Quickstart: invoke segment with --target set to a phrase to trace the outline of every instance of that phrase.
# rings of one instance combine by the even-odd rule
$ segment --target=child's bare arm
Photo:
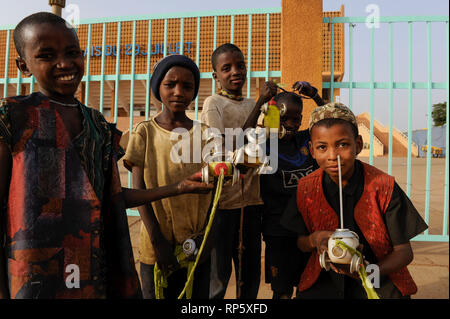
[[[170,244],[164,237],[161,231],[155,214],[150,204],[148,204],[137,207],[145,227],[149,235],[152,245],[154,248],[156,257],[159,267],[165,271],[174,267],[178,264],[173,252],[172,246]],[[132,166],[133,182],[133,187],[137,190],[145,190],[145,184],[143,176],[143,168],[136,166]],[[166,194],[170,192],[162,190],[162,194]]]
[[[5,200],[7,196],[7,192],[9,187],[10,176],[11,170],[11,153],[8,146],[4,142],[0,140],[0,202],[0,221],[4,220],[2,214],[1,205]],[[0,299],[9,298],[8,288],[7,281],[6,262],[6,258],[3,252],[3,243],[4,235],[3,231],[4,227],[0,223]]]
[[[205,194],[210,192],[215,187],[211,184],[208,184],[201,182],[201,176],[195,174],[177,183],[151,189],[145,189],[145,187],[139,188],[135,186],[135,189],[122,188],[125,201],[126,208],[141,206],[163,198],[174,196],[187,193],[194,193]]]
[[[393,246],[393,251],[388,255],[382,261],[378,262],[379,270],[381,275],[386,275],[399,270],[404,267],[411,263],[413,259],[413,252],[410,243],[407,243]]]
[[[300,93],[309,97],[315,101],[316,105],[321,106],[325,104],[321,97],[318,93],[318,89],[313,86],[308,82],[304,81],[299,81],[294,83],[293,88],[294,90],[298,90],[299,92]]]

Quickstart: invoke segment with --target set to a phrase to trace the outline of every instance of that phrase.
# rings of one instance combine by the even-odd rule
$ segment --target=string
[[[343,216],[343,205],[342,186],[342,177],[341,168],[340,155],[337,155],[338,166],[339,184],[339,195],[340,213],[340,217],[341,229],[345,228],[344,227]]]

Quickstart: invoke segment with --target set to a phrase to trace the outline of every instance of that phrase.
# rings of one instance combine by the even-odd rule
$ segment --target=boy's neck
[[[50,101],[51,100],[64,104],[73,104],[78,102],[74,96],[75,95],[60,95],[50,94],[49,92],[43,91],[41,89],[40,93],[47,97]]]
[[[193,120],[192,120],[188,117],[184,111],[182,112],[171,112],[168,108],[164,108],[163,110],[155,119],[159,125],[160,125],[166,129],[171,130],[180,127],[188,129],[192,128],[192,126]]]
[[[242,91],[236,92],[231,92],[227,91],[224,89],[222,89],[218,94],[222,96],[226,97],[230,99],[238,101],[242,101],[243,99]]]

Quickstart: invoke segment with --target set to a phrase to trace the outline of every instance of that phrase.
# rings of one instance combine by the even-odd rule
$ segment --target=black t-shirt
[[[261,195],[264,202],[263,219],[263,234],[274,236],[285,236],[296,237],[297,235],[281,226],[279,222],[281,216],[284,211],[289,200],[296,192],[298,180],[314,171],[318,167],[315,161],[310,155],[308,142],[310,141],[309,130],[298,131],[290,140],[282,139],[278,141],[278,166],[277,171],[273,174],[264,174],[260,176]],[[271,147],[268,146],[268,153]]]
[[[384,222],[393,246],[407,243],[411,239],[422,232],[428,227],[413,205],[410,200],[396,182],[394,186],[392,197],[387,209],[383,216]],[[342,192],[343,200],[344,228],[347,228],[357,233],[360,239],[360,243],[364,245],[362,253],[369,263],[377,263],[378,260],[355,221],[353,217],[354,208],[361,197],[364,189],[364,180],[363,167],[360,161],[355,161],[355,171]],[[286,228],[296,233],[300,236],[305,236],[310,235],[301,215],[298,211],[296,201],[296,196],[293,196],[287,206],[280,223]],[[361,284],[353,279],[344,275],[339,275],[332,271],[326,272],[322,270],[319,282],[324,282],[323,276],[326,276],[333,281],[334,285],[338,291],[342,293],[342,297],[349,296],[349,291],[356,287],[360,288]],[[339,188],[325,172],[322,183],[326,199],[335,212],[339,217]],[[383,291],[378,292],[385,296],[392,296],[392,289],[396,289],[387,276],[380,280]],[[351,287],[352,289],[345,289]]]

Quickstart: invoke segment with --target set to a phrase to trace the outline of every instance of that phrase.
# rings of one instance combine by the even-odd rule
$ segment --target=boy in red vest
[[[366,263],[375,264],[379,267],[379,288],[375,287],[380,298],[408,298],[417,292],[417,287],[406,267],[414,259],[409,240],[425,230],[427,226],[409,199],[392,177],[374,167],[356,159],[363,146],[362,138],[359,134],[356,119],[351,110],[341,103],[329,103],[314,110],[311,115],[309,127],[311,138],[309,145],[312,157],[316,160],[320,168],[311,174],[299,180],[297,192],[297,216],[296,231],[299,235],[297,243],[299,249],[305,252],[311,252],[311,256],[299,282],[296,298],[304,299],[317,298],[368,298],[356,273],[350,273],[347,268],[332,264],[329,272],[322,270],[319,261],[319,255],[326,250],[329,237],[339,226],[339,181],[337,155],[340,155],[343,195],[343,216],[344,227],[356,232],[360,239],[362,253]]]

